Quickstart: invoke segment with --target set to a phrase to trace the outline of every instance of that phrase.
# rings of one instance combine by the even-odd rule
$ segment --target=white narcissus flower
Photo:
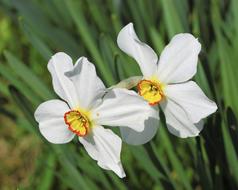
[[[147,45],[139,40],[131,22],[122,29],[118,35],[117,42],[120,49],[136,60],[144,77],[137,83],[138,93],[148,101],[150,105],[160,105],[165,115],[168,129],[172,134],[182,138],[197,136],[203,127],[202,119],[213,113],[218,109],[215,103],[206,97],[206,96],[195,82],[189,81],[195,74],[197,70],[198,55],[201,49],[201,45],[193,35],[186,33],[175,35],[162,52],[159,60],[154,50]],[[152,138],[156,131],[156,127],[146,127],[142,134],[127,128],[121,128],[122,139],[131,144],[135,144],[142,135],[152,135],[146,139]],[[142,145],[145,142],[141,142]]]
[[[52,76],[54,90],[63,101],[57,99],[44,102],[39,106],[35,112],[35,117],[39,124],[39,128],[41,133],[49,142],[57,144],[67,143],[73,139],[76,134],[80,142],[92,158],[97,161],[99,166],[107,170],[112,170],[120,177],[126,177],[120,160],[121,144],[121,139],[109,129],[105,129],[102,125],[115,126],[123,126],[131,128],[139,132],[144,129],[145,122],[151,118],[156,117],[156,111],[149,106],[145,100],[132,91],[124,89],[114,89],[110,90],[105,94],[106,89],[103,83],[97,75],[93,64],[88,61],[86,57],[81,57],[74,66],[71,59],[66,53],[56,53],[51,59],[48,64],[48,68]]]

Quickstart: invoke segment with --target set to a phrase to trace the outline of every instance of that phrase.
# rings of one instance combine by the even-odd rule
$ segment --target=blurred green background
[[[0,0],[0,151],[0,190],[23,189],[33,189],[40,190],[55,189],[59,190],[74,189],[90,190],[109,189],[124,190],[128,189],[179,190],[224,189],[229,190],[238,189],[238,133],[237,129],[238,99],[238,87],[237,83],[238,61],[238,0],[44,0]],[[175,33],[189,32],[196,36],[202,44],[202,50],[195,79],[208,96],[218,104],[219,110],[206,120],[204,129],[199,137],[195,138],[181,139],[169,134],[162,119],[157,135],[151,142],[143,146],[130,146],[123,143],[122,160],[127,175],[125,179],[120,179],[112,172],[100,169],[76,140],[66,145],[53,145],[45,141],[40,134],[33,116],[34,110],[41,102],[56,97],[52,88],[50,75],[46,67],[48,61],[53,54],[59,51],[63,51],[72,56],[75,60],[81,56],[86,56],[95,64],[98,73],[108,87],[127,77],[140,74],[139,69],[135,61],[120,51],[116,44],[116,37],[121,28],[132,21],[141,40],[147,43],[159,54]]]

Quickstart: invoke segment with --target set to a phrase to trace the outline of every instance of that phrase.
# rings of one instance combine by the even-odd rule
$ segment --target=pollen
[[[164,95],[162,88],[163,90],[163,85],[157,81],[155,80],[141,80],[138,84],[137,86],[139,95],[143,97],[144,99],[148,101],[150,105],[155,105],[159,103],[162,99],[163,99]]]
[[[79,136],[81,136],[82,137],[87,135],[90,129],[90,120],[88,118],[87,114],[85,114],[77,110],[72,110],[70,111],[65,113],[64,118],[65,122],[68,126],[68,129]]]

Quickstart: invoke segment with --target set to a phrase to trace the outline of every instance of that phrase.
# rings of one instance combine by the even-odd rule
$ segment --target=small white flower
[[[120,49],[135,59],[140,67],[143,77],[137,85],[139,94],[152,105],[160,104],[161,107],[165,114],[167,126],[170,132],[175,135],[182,138],[197,136],[202,129],[203,128],[202,119],[215,112],[217,108],[216,104],[205,96],[205,95],[196,83],[192,81],[187,81],[195,75],[197,69],[198,55],[201,49],[200,43],[192,35],[187,33],[175,35],[169,44],[164,49],[159,59],[154,51],[147,45],[139,40],[134,30],[132,22],[130,23],[122,29],[118,35],[117,42]],[[146,127],[142,134],[127,128],[121,128],[122,139],[131,144],[143,144],[143,141],[139,141],[142,135],[151,135],[147,139],[153,137],[157,129],[156,127]]]
[[[86,57],[81,57],[74,66],[70,57],[64,53],[56,53],[51,59],[48,64],[48,68],[53,78],[53,86],[55,91],[63,101],[57,99],[44,102],[39,106],[35,112],[35,117],[39,124],[39,128],[41,133],[49,142],[57,144],[67,143],[73,139],[76,134],[79,140],[83,145],[90,156],[97,161],[99,166],[107,170],[112,170],[120,177],[126,177],[120,160],[121,144],[121,139],[115,134],[111,130],[103,128],[102,125],[117,126],[123,126],[131,128],[139,132],[143,130],[145,121],[151,117],[156,117],[156,111],[149,106],[143,99],[134,92],[124,89],[114,89],[110,90],[105,94],[106,89],[103,83],[97,75],[93,64],[88,61]]]

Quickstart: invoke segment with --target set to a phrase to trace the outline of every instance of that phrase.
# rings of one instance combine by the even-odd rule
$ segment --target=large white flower
[[[205,96],[205,95],[196,83],[192,81],[187,81],[195,75],[197,69],[198,55],[201,49],[201,45],[196,38],[190,34],[186,33],[175,35],[163,51],[159,59],[154,51],[147,45],[139,40],[134,30],[132,22],[130,23],[122,29],[118,35],[117,42],[120,49],[135,59],[139,65],[140,68],[143,75],[142,79],[137,83],[138,93],[148,101],[150,105],[155,105],[159,104],[164,112],[166,119],[167,126],[170,132],[175,135],[182,138],[197,136],[203,127],[202,119],[215,112],[217,108],[216,104]],[[122,138],[127,142],[132,144],[143,136],[147,139],[152,138],[157,128],[154,127],[146,128],[143,132],[143,134],[127,128],[121,128]]]
[[[120,177],[126,177],[120,160],[121,144],[121,139],[109,129],[105,129],[102,125],[117,126],[123,126],[131,128],[139,132],[144,129],[145,122],[151,118],[156,117],[156,111],[149,106],[145,100],[132,91],[124,89],[113,89],[105,93],[106,89],[103,83],[96,74],[94,65],[87,60],[87,58],[81,57],[74,66],[71,59],[66,53],[56,53],[51,59],[48,64],[48,68],[52,76],[54,90],[63,101],[57,99],[44,102],[39,106],[35,112],[35,117],[39,124],[39,128],[41,133],[49,142],[57,144],[67,143],[73,139],[76,134],[79,140],[83,145],[90,156],[97,161],[98,165],[103,168],[108,170],[112,170]]]

